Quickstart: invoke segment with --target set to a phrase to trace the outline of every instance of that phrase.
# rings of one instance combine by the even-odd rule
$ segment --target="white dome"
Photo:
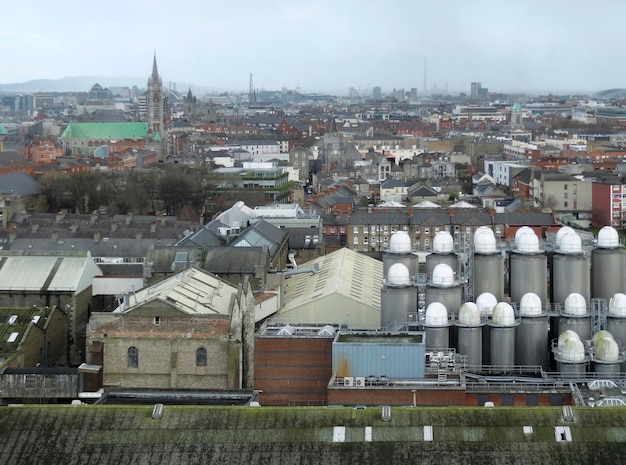
[[[583,342],[579,339],[569,339],[565,340],[561,349],[561,360],[568,362],[577,363],[584,362],[585,358],[585,352]]]
[[[609,300],[608,313],[609,315],[617,317],[626,317],[626,295],[622,293],[617,293]]]
[[[514,311],[511,305],[505,302],[500,302],[494,307],[493,311],[492,322],[499,326],[514,326],[515,322],[515,316]]]
[[[613,227],[609,226],[605,226],[598,231],[597,242],[597,246],[601,248],[614,248],[619,246],[619,239],[617,231]]]
[[[594,346],[594,350],[595,358],[601,361],[611,362],[615,362],[619,360],[619,348],[617,343],[614,339],[610,338],[603,338],[598,341]]]
[[[440,286],[448,286],[454,284],[454,273],[451,267],[444,263],[442,263],[435,266],[432,272],[432,284]]]
[[[568,254],[568,253],[575,254],[582,252],[582,241],[580,237],[577,233],[573,232],[571,233],[567,233],[563,235],[557,248],[557,252]]]
[[[534,231],[528,226],[522,226],[516,231],[515,236],[515,243],[517,243],[519,236],[520,236],[525,233],[530,232],[532,232],[534,235]]]
[[[538,238],[534,232],[535,231],[530,230],[529,232],[525,232],[516,237],[516,246],[519,252],[528,253],[534,253],[539,251],[539,243]]]
[[[481,227],[475,232],[474,237],[474,246],[475,252],[482,254],[488,254],[497,252],[496,245],[496,240],[495,236],[493,232],[490,228],[485,227]]]
[[[526,316],[528,317],[541,315],[542,311],[542,303],[540,298],[537,294],[533,293],[527,293],[522,296],[520,302],[520,312],[521,316]]]
[[[429,326],[434,327],[439,326],[443,327],[448,325],[448,313],[445,305],[439,302],[432,302],[427,308],[425,314],[425,326]]]
[[[395,263],[389,267],[387,276],[387,280],[389,284],[397,286],[407,285],[411,285],[410,277],[410,273],[408,267],[401,263]]]
[[[407,253],[411,251],[411,241],[410,237],[408,233],[404,231],[398,231],[392,235],[389,241],[389,248],[390,252],[397,253]]]
[[[449,253],[453,252],[454,248],[453,240],[452,236],[449,232],[445,231],[438,231],[433,240],[433,252],[438,253]]]
[[[459,323],[464,325],[471,326],[477,326],[481,324],[481,315],[480,311],[478,307],[475,303],[471,302],[466,302],[461,305],[459,310],[458,319]]]
[[[585,298],[581,294],[575,293],[570,293],[566,298],[564,304],[564,313],[568,315],[577,316],[581,316],[587,314],[587,307]]]
[[[600,330],[594,334],[592,338],[593,343],[594,347],[600,340],[605,339],[614,339],[611,333],[605,330]]]
[[[572,330],[565,330],[559,334],[558,341],[558,347],[560,348],[564,345],[567,340],[571,339],[580,340],[580,338],[576,332]]]
[[[570,233],[575,233],[574,229],[568,226],[563,226],[557,231],[556,235],[555,244],[557,248],[560,246],[561,240],[564,235]]]
[[[479,309],[480,309],[481,315],[491,316],[494,308],[498,303],[497,299],[493,294],[488,292],[481,293],[476,299],[476,303]]]

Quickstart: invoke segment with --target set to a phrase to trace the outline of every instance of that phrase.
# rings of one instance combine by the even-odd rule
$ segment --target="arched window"
[[[128,367],[131,368],[138,368],[138,349],[135,347],[130,347],[128,350],[127,355]]]
[[[205,348],[201,347],[196,350],[196,366],[207,366],[207,352]]]

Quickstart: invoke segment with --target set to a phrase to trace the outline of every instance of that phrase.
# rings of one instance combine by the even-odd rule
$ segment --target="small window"
[[[201,347],[196,350],[196,366],[207,366],[207,352],[205,348]]]
[[[130,347],[128,350],[127,356],[128,366],[130,368],[138,368],[138,349],[135,347]]]
[[[155,316],[154,319],[154,323],[155,325],[159,325],[161,321],[161,320],[160,316]]]

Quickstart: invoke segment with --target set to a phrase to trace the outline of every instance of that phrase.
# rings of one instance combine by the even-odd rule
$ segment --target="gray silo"
[[[404,231],[398,231],[392,235],[389,241],[389,248],[383,253],[383,277],[387,279],[387,274],[390,267],[396,263],[401,263],[406,266],[412,280],[419,273],[419,256],[411,249],[411,240],[409,234]]]
[[[515,315],[514,311],[511,305],[505,302],[500,302],[493,308],[493,315],[491,321],[488,323],[491,329],[490,334],[490,364],[493,369],[499,369],[503,371],[508,371],[515,365],[515,352],[516,328],[519,324],[519,320]]]
[[[451,322],[447,310],[444,305],[438,302],[433,302],[426,309],[424,317],[423,325],[426,336],[426,345],[427,349],[446,349],[450,348],[449,335],[449,330]]]
[[[381,289],[381,328],[389,328],[396,322],[403,322],[407,320],[407,314],[412,314],[417,312],[417,290],[410,276],[409,270],[403,263],[397,263],[390,266],[387,274],[387,278],[383,280],[383,285]]]
[[[492,230],[487,227],[479,227],[474,234],[474,245],[473,268],[471,277],[471,281],[473,290],[473,295],[477,296],[485,292],[495,295],[499,302],[504,300],[504,258],[497,248],[495,236]]]
[[[440,302],[445,306],[449,314],[453,316],[457,314],[462,302],[462,289],[460,283],[454,279],[454,271],[449,265],[441,263],[435,266],[432,273],[432,277],[428,283],[425,292],[425,304],[427,308],[432,302]]]
[[[611,334],[607,331],[600,331],[593,335],[593,372],[612,377],[619,375],[620,371],[620,364],[624,362],[624,355]]]
[[[515,364],[520,365],[541,366],[544,370],[548,368],[549,358],[548,331],[548,316],[540,299],[535,293],[527,293],[522,298],[519,304],[520,324],[516,327],[515,350]]]
[[[492,317],[494,307],[497,305],[498,301],[494,295],[488,292],[484,292],[474,299],[480,311],[482,317],[486,323],[490,321]],[[485,366],[490,364],[490,333],[491,329],[489,323],[482,326],[482,334],[483,332],[482,341],[483,346],[482,353],[482,362]]]
[[[457,352],[462,355],[467,355],[467,366],[480,366],[483,364],[482,359],[482,328],[484,325],[484,320],[477,305],[472,302],[466,302],[461,305],[456,325],[458,330],[458,335]]]
[[[559,336],[557,345],[553,349],[554,357],[557,363],[557,371],[573,376],[582,375],[586,373],[589,360],[583,343],[575,332],[568,330],[561,333]]]
[[[553,303],[557,303],[564,302],[568,295],[575,293],[582,295],[586,302],[590,302],[590,263],[587,257],[583,253],[581,237],[576,232],[566,232],[557,237],[556,252],[552,258],[551,282]]]
[[[605,226],[598,232],[596,247],[592,250],[591,257],[591,294],[592,298],[602,298],[608,300],[617,293],[621,293],[626,290],[624,265],[624,253],[619,244],[619,239],[617,231],[613,228],[609,226]]]
[[[591,315],[586,301],[582,295],[577,293],[571,293],[566,298],[562,309],[558,324],[559,334],[563,333],[564,331],[569,330],[576,332],[579,337],[582,341],[587,341],[591,339]]]
[[[454,252],[454,244],[452,236],[448,231],[438,231],[433,240],[432,253],[426,256],[426,272],[428,280],[432,280],[433,272],[435,267],[440,264],[447,264],[454,272],[458,272],[459,262],[458,256]]]
[[[513,252],[510,256],[510,292],[511,300],[515,302],[519,302],[524,294],[531,292],[537,294],[542,302],[547,302],[547,257],[540,251],[539,246],[538,239],[534,232],[529,231],[525,231],[517,237],[513,248]]]
[[[606,329],[613,337],[619,347],[626,347],[626,295],[622,293],[617,293],[609,300],[608,311],[606,319]],[[622,371],[626,371],[626,362],[622,366]]]

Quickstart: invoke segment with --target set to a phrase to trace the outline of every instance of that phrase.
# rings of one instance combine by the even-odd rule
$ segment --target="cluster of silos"
[[[521,298],[527,293],[535,293],[541,300],[541,302],[547,302],[547,258],[539,246],[539,241],[537,236],[531,228],[525,226],[516,231],[515,240],[509,260],[510,292],[511,302],[520,302]]]
[[[488,292],[492,294],[500,301],[504,301],[504,259],[497,247],[496,238],[491,228],[484,226],[480,226],[474,234],[473,245],[474,252],[473,259],[473,266],[471,282],[474,297],[478,296],[483,293]]]
[[[606,329],[613,337],[620,348],[626,347],[626,295],[620,292],[613,295],[609,301],[608,306],[608,312],[606,318]],[[626,363],[623,362],[621,366],[621,371],[626,372]]]
[[[585,299],[580,293],[572,293],[567,296],[562,307],[558,324],[559,335],[568,330],[574,331],[582,341],[587,341],[591,339],[592,324],[591,319],[591,314]]]
[[[593,371],[609,377],[620,374],[621,369],[621,364],[624,363],[624,353],[609,331],[601,330],[594,334],[591,343],[591,347],[593,366]]]
[[[475,298],[475,302],[480,312],[482,318],[486,323],[492,318],[493,310],[498,302],[497,298],[492,294],[488,292],[483,292]],[[491,330],[490,325],[484,324],[482,327],[482,362],[485,366],[490,364],[490,334]]]
[[[381,289],[381,328],[390,328],[397,322],[403,322],[407,320],[407,315],[416,314],[417,310],[417,291],[415,281],[418,272],[419,260],[417,255],[412,252],[411,241],[408,233],[402,231],[394,233],[391,237],[388,250],[383,255],[383,285]]]
[[[513,307],[508,302],[499,302],[493,309],[492,316],[488,323],[490,327],[490,365],[503,371],[508,371],[509,368],[514,366],[515,362],[516,328],[519,324],[519,319],[515,314]]]
[[[608,300],[618,293],[623,293],[625,290],[625,265],[624,252],[620,247],[618,234],[616,230],[609,226],[605,226],[598,232],[596,246],[592,251],[591,256],[591,294],[593,298],[599,298]]]
[[[556,233],[555,249],[555,253],[552,258],[551,277],[552,299],[552,303],[563,303],[568,296],[573,293],[579,294],[584,298],[586,302],[590,302],[590,264],[588,258],[584,255],[583,250],[581,237],[570,227],[563,227]]]
[[[424,318],[422,324],[425,332],[426,342],[427,349],[447,349],[451,347],[450,340],[450,332],[451,320],[445,305],[439,302],[433,302],[426,307]]]
[[[577,333],[571,330],[566,330],[559,334],[558,340],[552,349],[555,361],[557,362],[557,371],[567,374],[570,376],[584,375],[588,369],[589,359],[584,343],[580,338]]]
[[[485,325],[485,316],[481,314],[481,311],[476,303],[470,302],[466,302],[461,305],[456,322],[457,332],[457,349],[458,353],[467,356],[467,366],[481,366],[483,363],[482,351],[483,345],[483,328]]]
[[[438,231],[433,239],[432,252],[426,256],[426,272],[428,281],[432,280],[434,270],[437,265],[444,264],[448,265],[455,273],[458,271],[459,263],[458,255],[454,251],[454,242],[451,234],[446,231]]]

